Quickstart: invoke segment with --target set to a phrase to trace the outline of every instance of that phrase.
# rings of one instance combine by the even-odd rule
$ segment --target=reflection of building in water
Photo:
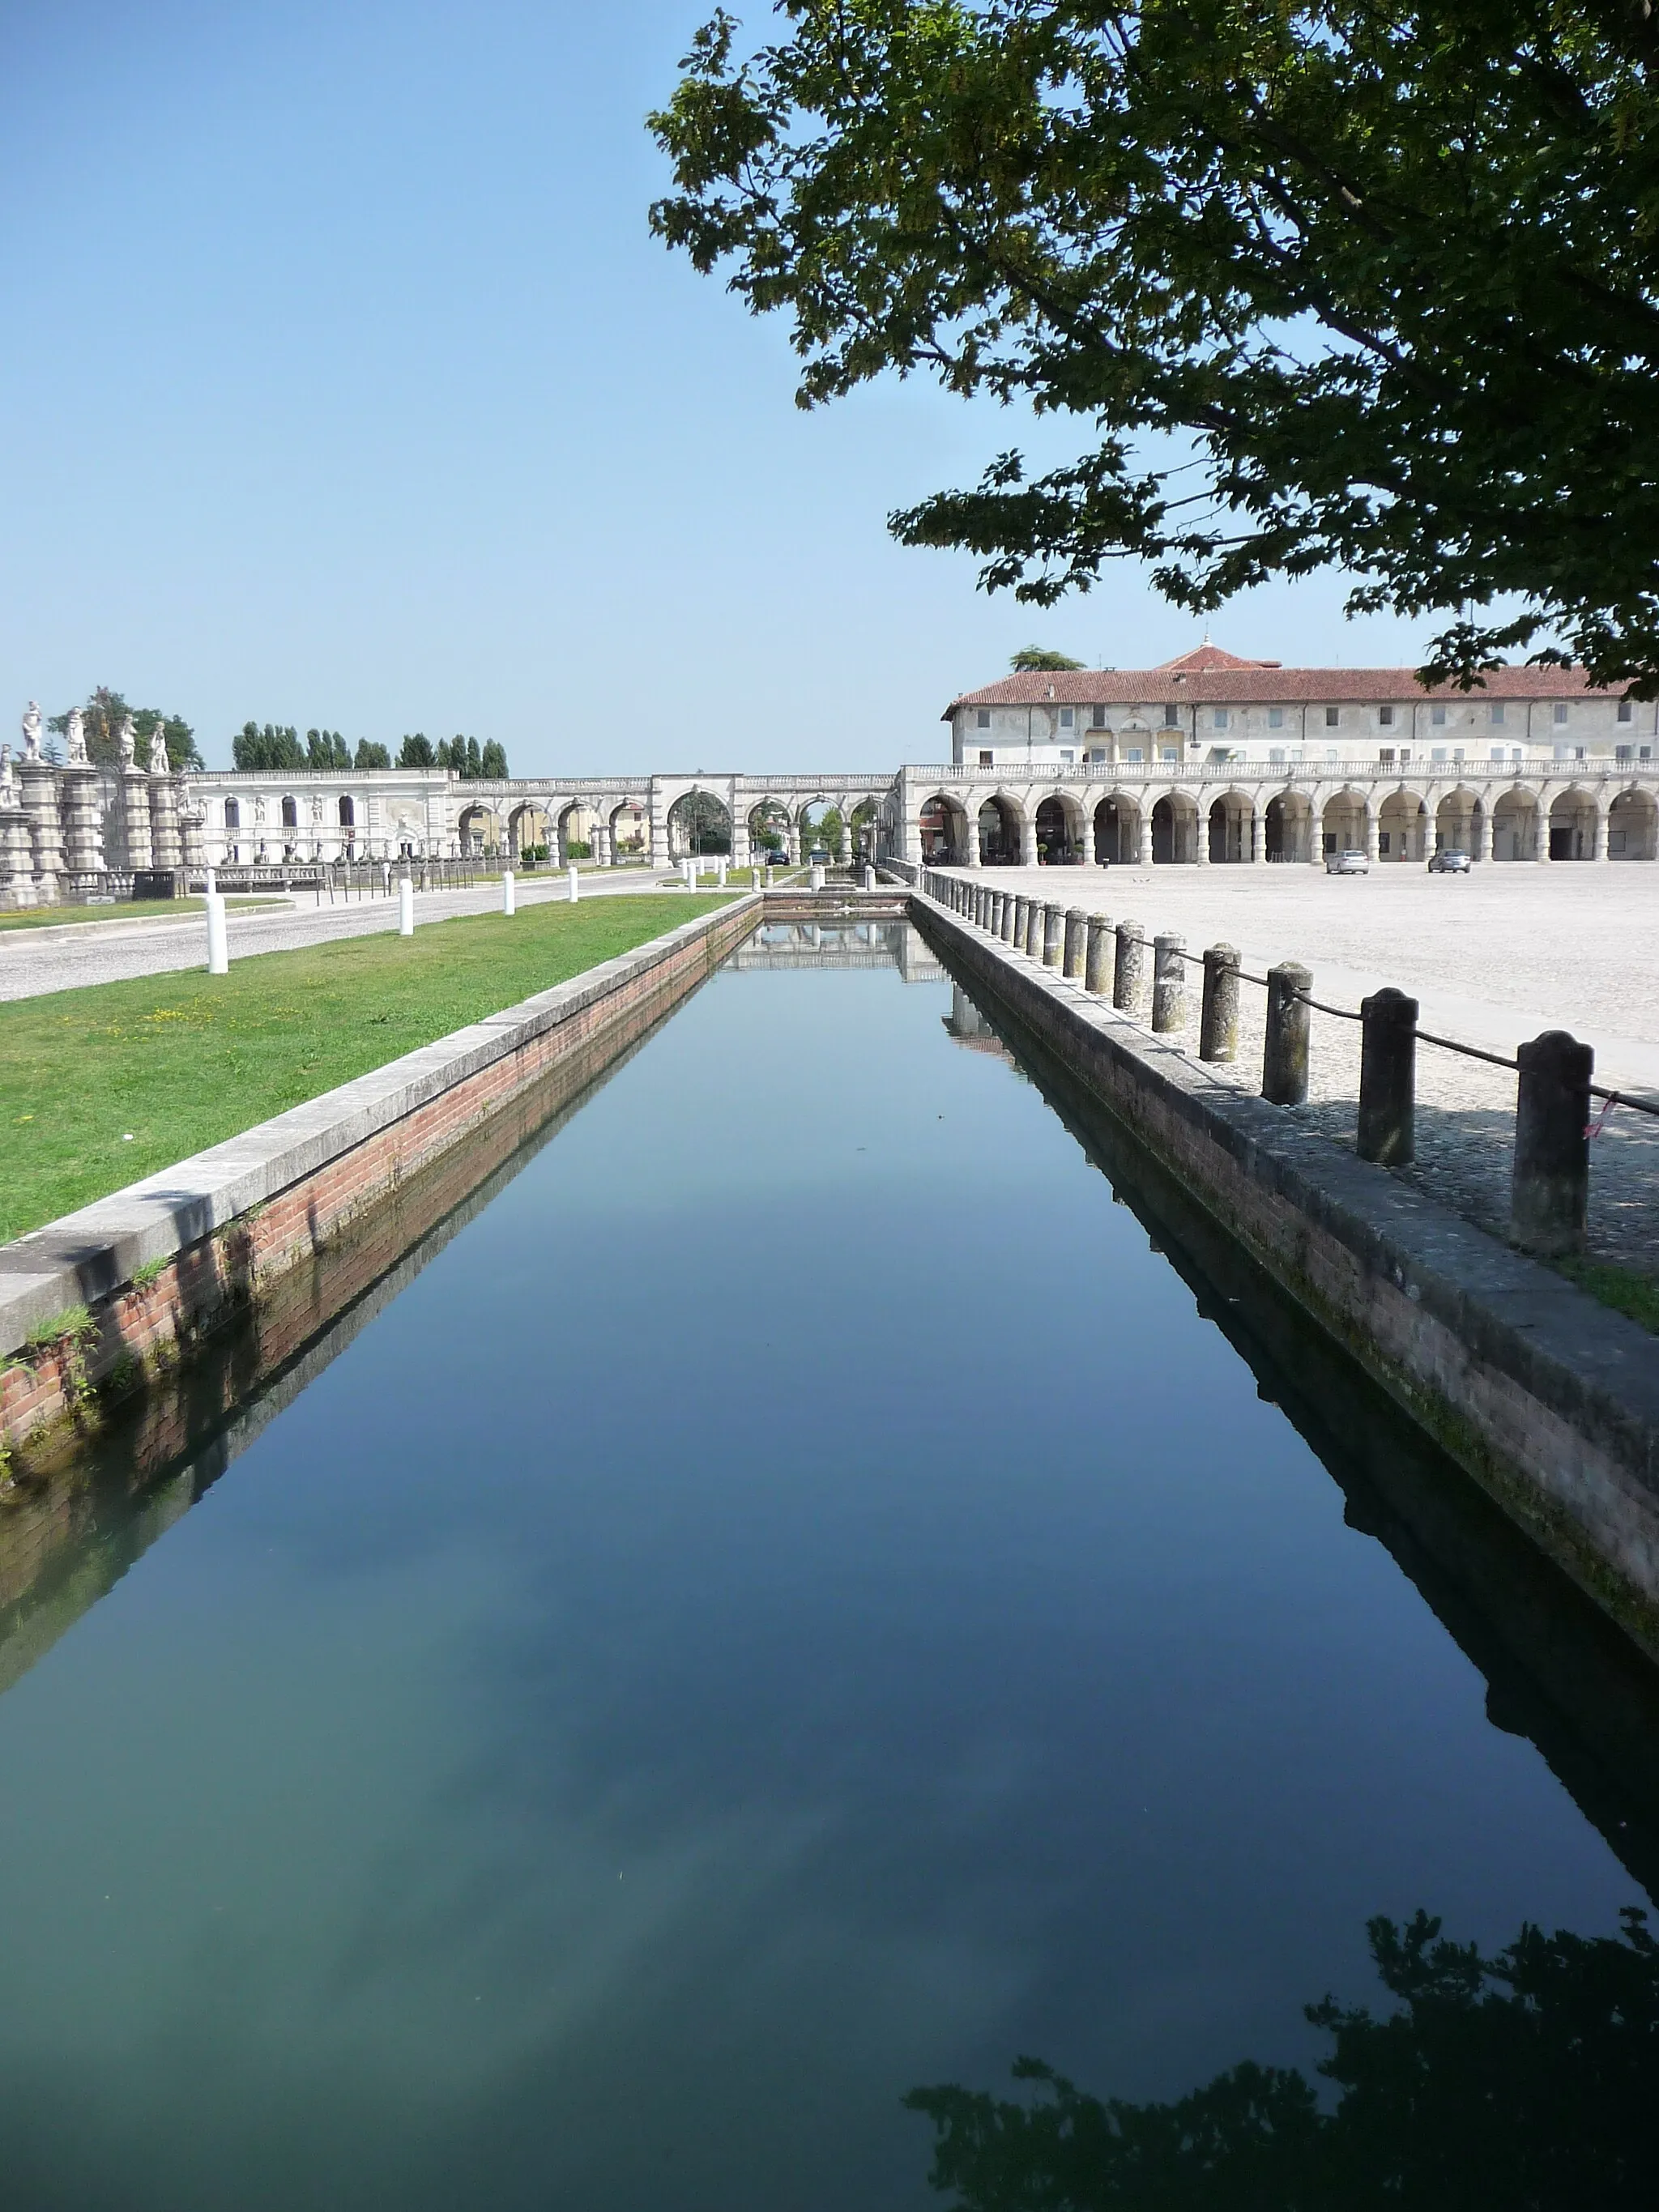
[[[975,1003],[958,985],[953,984],[951,1012],[942,1018],[942,1025],[950,1036],[966,1049],[988,1054],[1012,1062],[1012,1055]]]
[[[893,921],[820,922],[799,921],[761,924],[750,941],[730,956],[725,965],[739,972],[799,969],[896,968],[906,982],[939,982],[947,980],[945,970],[919,933],[906,922]]]

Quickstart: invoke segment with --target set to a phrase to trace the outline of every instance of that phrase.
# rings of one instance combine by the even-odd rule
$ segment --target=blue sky
[[[9,732],[29,696],[57,712],[101,682],[187,715],[214,764],[249,716],[391,741],[410,730],[500,738],[516,769],[877,767],[939,753],[947,697],[998,675],[1028,637],[1125,667],[1181,652],[1201,634],[1132,574],[1048,613],[978,592],[971,560],[892,546],[887,510],[977,471],[1019,432],[1006,417],[896,381],[812,416],[793,407],[793,364],[781,324],[762,324],[649,238],[645,210],[665,179],[641,117],[666,94],[706,0],[313,5],[14,0],[0,12],[0,270],[6,339],[0,362],[0,708]],[[1389,620],[1346,624],[1338,579],[1261,592],[1216,618],[1218,642],[1291,661],[1411,661],[1421,635]]]

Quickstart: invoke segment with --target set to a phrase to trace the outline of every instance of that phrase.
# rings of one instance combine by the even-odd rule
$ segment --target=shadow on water
[[[1650,1896],[1659,1896],[1659,1672],[1353,1363],[1007,1008],[979,1004],[958,984],[945,1029],[966,1049],[1001,1052],[1042,1097],[1193,1293],[1198,1311],[1220,1330],[1255,1374],[1259,1395],[1281,1409],[1342,1489],[1347,1523],[1381,1541],[1486,1680],[1486,1714],[1493,1725],[1531,1741],[1627,1870]]]
[[[1393,2007],[1380,2016],[1324,1998],[1305,2014],[1333,2042],[1317,2071],[1337,2094],[1322,2095],[1302,2071],[1243,2062],[1174,2102],[1136,2104],[1087,2094],[1036,2060],[1020,2059],[1013,2074],[1034,2088],[1017,2100],[947,2084],[913,2090],[903,2101],[935,2126],[933,2183],[967,2212],[1099,2212],[1114,2206],[1157,2212],[1294,2212],[1404,2206],[1411,2212],[1625,2212],[1659,2202],[1659,2132],[1652,2126],[1659,2039],[1659,1953],[1640,1913],[1628,1911],[1622,1936],[1590,1938],[1528,1927],[1495,1956],[1440,1937],[1439,1923],[1421,1913],[1404,1929],[1380,1917],[1368,1924],[1372,1959]]]

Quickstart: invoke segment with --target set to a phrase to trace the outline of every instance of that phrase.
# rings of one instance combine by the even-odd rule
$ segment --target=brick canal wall
[[[912,919],[989,1012],[1005,1007],[1334,1336],[1559,1564],[1655,1656],[1659,1657],[1659,1340],[1545,1268],[1300,1124],[1293,1112],[1238,1093],[1197,1061],[1070,981],[916,893]]]
[[[377,1272],[391,1263],[398,1194],[438,1170],[453,1204],[548,1116],[556,1114],[702,981],[761,920],[763,899],[752,895],[279,1116],[0,1249],[0,1448],[39,1450],[53,1433],[68,1437],[106,1405],[167,1370],[249,1309],[270,1322],[258,1333],[281,1340],[315,1309],[313,1295],[295,1296],[299,1275],[355,1242]],[[80,1333],[32,1344],[41,1326],[79,1306],[88,1313]]]

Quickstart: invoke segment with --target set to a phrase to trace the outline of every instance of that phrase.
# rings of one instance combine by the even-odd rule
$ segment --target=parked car
[[[814,847],[808,856],[810,865],[829,865],[830,857],[826,848]]]
[[[1453,848],[1446,848],[1436,852],[1428,859],[1427,866],[1429,872],[1470,872],[1472,857],[1467,851]]]
[[[1328,854],[1325,862],[1327,873],[1344,875],[1364,874],[1369,872],[1370,862],[1365,852],[1355,848]]]

